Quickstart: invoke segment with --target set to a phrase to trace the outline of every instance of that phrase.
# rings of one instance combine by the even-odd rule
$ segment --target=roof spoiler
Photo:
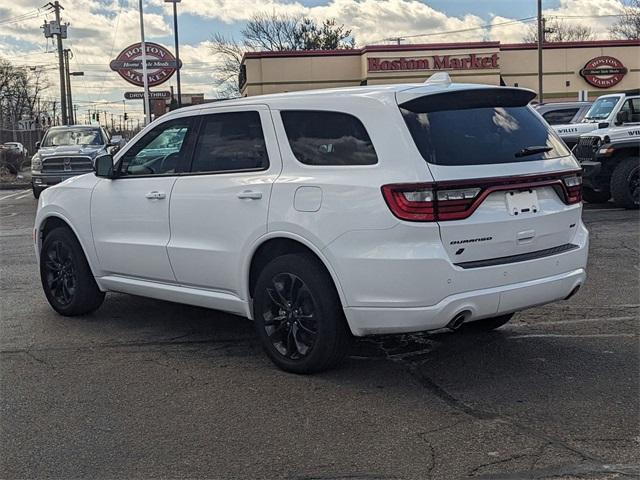
[[[424,113],[451,110],[460,110],[478,108],[513,107],[525,106],[536,97],[536,93],[527,89],[508,87],[502,87],[478,86],[480,87],[440,92],[426,91],[420,87],[405,91],[396,93],[397,102],[401,108],[416,113]]]

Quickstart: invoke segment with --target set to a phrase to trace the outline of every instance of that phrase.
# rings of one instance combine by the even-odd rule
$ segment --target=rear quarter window
[[[304,164],[321,166],[336,165],[370,165],[378,163],[377,156],[370,138],[364,126],[360,120],[352,115],[340,112],[302,110],[280,111],[281,117],[290,147],[297,160]]]

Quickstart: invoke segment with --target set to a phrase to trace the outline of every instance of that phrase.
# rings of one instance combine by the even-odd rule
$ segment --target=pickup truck
[[[633,112],[640,112],[640,89],[613,94],[609,94],[598,97],[589,110],[581,122],[561,125],[552,125],[552,127],[567,145],[569,148],[573,148],[578,142],[579,137],[584,134],[592,132],[595,130],[621,126],[630,123],[636,123],[640,121],[639,114]]]
[[[32,183],[32,189],[35,198],[39,198],[41,192],[47,187],[61,182],[71,177],[87,173],[93,171],[95,158],[99,155],[114,153],[120,145],[111,141],[107,133],[102,127],[95,125],[74,125],[68,126],[51,127],[47,130],[41,142],[36,143],[37,150],[31,159]]]

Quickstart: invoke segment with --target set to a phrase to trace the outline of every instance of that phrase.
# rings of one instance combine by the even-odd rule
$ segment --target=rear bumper
[[[344,310],[352,332],[356,337],[375,334],[392,334],[422,331],[444,328],[458,314],[465,313],[465,322],[502,315],[564,299],[585,282],[586,274],[584,267],[572,271],[535,280],[451,295],[435,305],[426,307],[400,308],[381,308],[349,307]]]

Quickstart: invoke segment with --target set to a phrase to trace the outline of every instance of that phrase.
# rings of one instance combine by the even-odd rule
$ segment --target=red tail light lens
[[[580,174],[575,174],[577,175],[565,176],[562,180],[564,185],[566,189],[566,203],[570,204],[574,204],[578,203],[582,201],[582,178]]]
[[[563,201],[567,204],[575,204],[580,202],[582,198],[582,182],[581,173],[573,171],[520,177],[503,177],[455,182],[383,185],[382,192],[385,200],[393,214],[400,219],[410,221],[442,221],[463,219],[469,217],[489,194],[496,191],[527,189],[538,187],[550,186],[554,187]]]
[[[403,184],[401,185],[386,185],[382,187],[383,196],[394,215],[403,220],[418,221],[435,221],[435,203],[433,194],[433,190],[429,184]]]

